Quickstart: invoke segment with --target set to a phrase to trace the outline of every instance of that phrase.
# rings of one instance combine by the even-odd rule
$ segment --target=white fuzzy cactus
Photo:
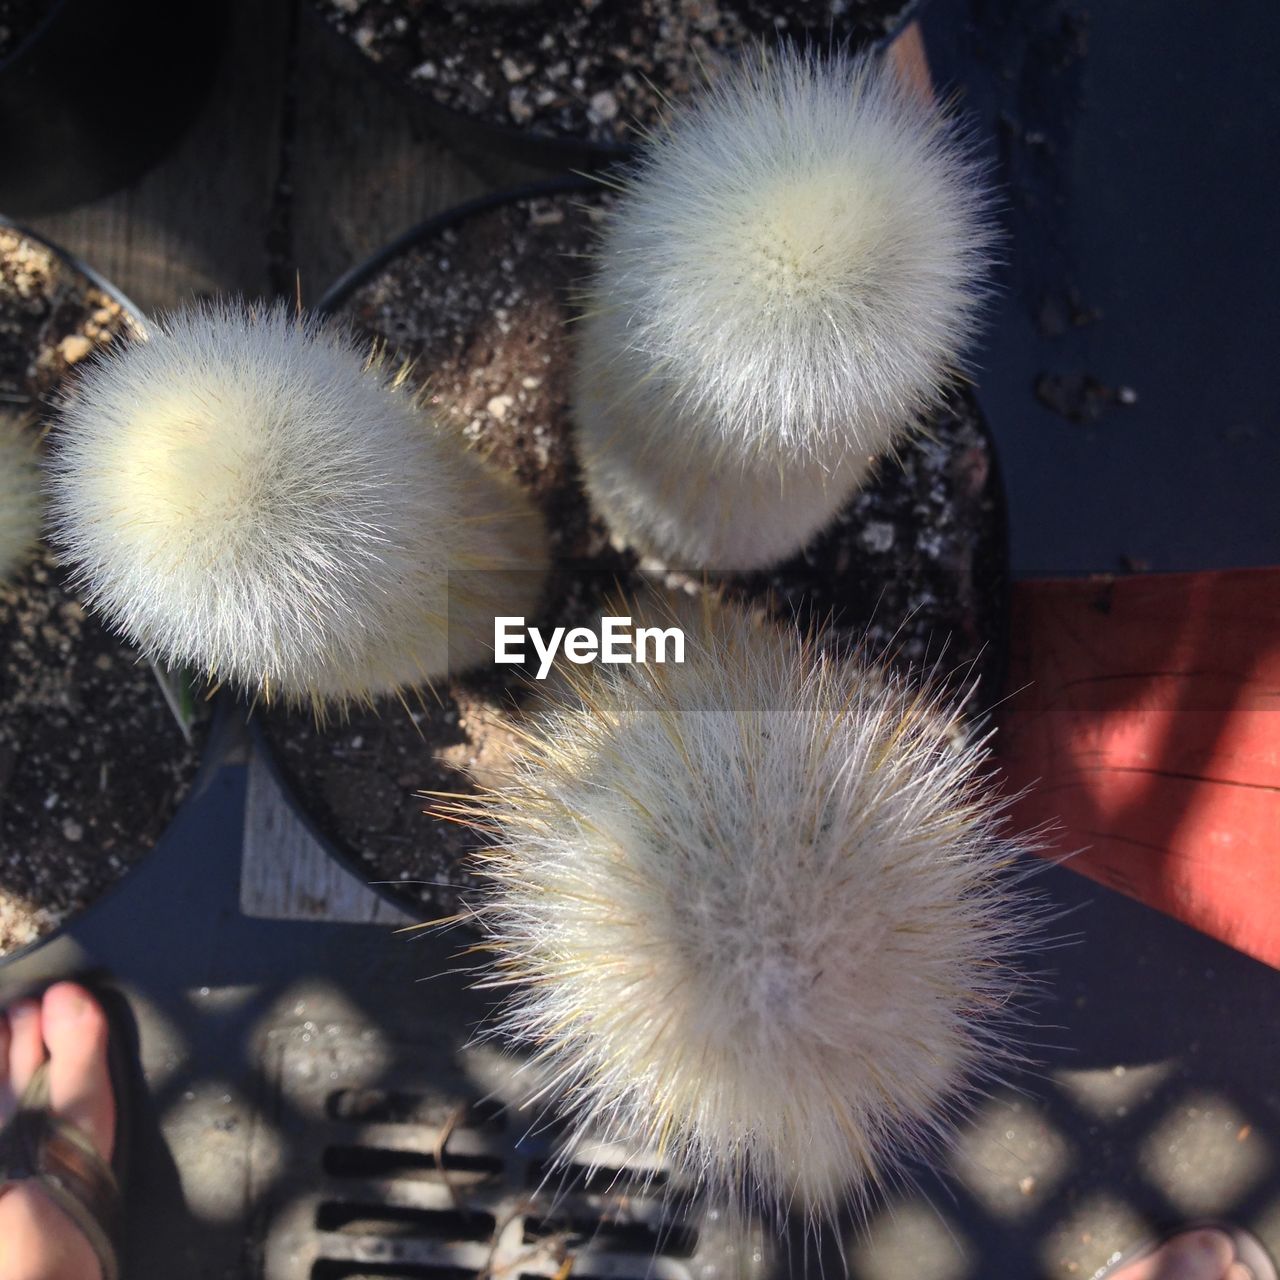
[[[825,1216],[894,1177],[903,1160],[944,1142],[972,1086],[989,1085],[1014,1054],[1011,1008],[1021,982],[1012,959],[1038,908],[1019,886],[1018,845],[1003,833],[1004,807],[987,792],[985,748],[957,743],[951,710],[936,697],[860,660],[821,654],[793,628],[758,626],[734,610],[678,614],[687,638],[684,664],[568,668],[506,785],[444,807],[497,834],[479,863],[491,886],[474,908],[493,958],[478,985],[510,989],[490,1031],[529,1048],[533,1079],[544,1084],[579,1138],[660,1152],[684,1178],[728,1199]]]
[[[263,310],[228,304],[184,310],[87,370],[57,422],[53,468],[53,530],[89,603],[148,655],[287,702],[344,703],[422,683],[483,660],[492,649],[493,615],[533,611],[546,569],[545,531],[530,502],[485,471],[457,436],[429,418],[402,378],[338,330],[295,317],[282,305]]]
[[[40,485],[34,437],[29,424],[19,415],[0,409],[0,583],[6,581],[26,562],[38,538],[41,516]]]
[[[586,294],[574,388],[574,408],[587,486],[593,502],[621,537],[678,568],[747,569],[784,559],[823,527],[868,474],[875,458],[894,451],[958,367],[977,320],[991,238],[984,181],[969,148],[953,123],[899,80],[890,66],[869,56],[814,58],[785,49],[744,61],[650,138],[607,223]]]

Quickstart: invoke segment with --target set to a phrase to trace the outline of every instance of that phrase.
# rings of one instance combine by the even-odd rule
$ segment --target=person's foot
[[[89,993],[74,983],[62,982],[48,988],[41,1001],[21,1001],[0,1013],[0,1129],[15,1113],[19,1099],[39,1064],[48,1057],[50,1110],[84,1130],[104,1160],[111,1160],[116,1114],[107,1058],[108,1024],[102,1009]],[[20,1182],[0,1187],[0,1280],[100,1280],[101,1268],[87,1240],[33,1182]]]
[[[1106,1280],[1256,1280],[1251,1271],[1236,1260],[1235,1248],[1230,1237],[1223,1232],[1210,1229],[1183,1232],[1173,1237],[1151,1253],[1128,1264],[1119,1270],[1107,1273]]]

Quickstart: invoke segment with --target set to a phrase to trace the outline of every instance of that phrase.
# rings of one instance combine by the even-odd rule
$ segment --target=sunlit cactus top
[[[277,306],[260,309],[231,302],[182,310],[155,327],[152,336],[102,358],[86,371],[57,424],[54,476],[55,533],[89,602],[146,653],[271,697],[316,704],[366,698],[441,676],[454,666],[480,660],[491,643],[492,615],[532,605],[545,567],[545,532],[529,504],[484,472],[457,435],[434,422],[390,363],[364,354],[345,333]]]
[[[970,1090],[995,1080],[1017,1054],[1012,1011],[1021,982],[1014,960],[1039,909],[1018,883],[1019,842],[1005,831],[1004,806],[989,790],[983,742],[964,742],[946,701],[855,656],[823,654],[793,628],[755,623],[731,609],[677,613],[687,638],[685,663],[566,668],[505,787],[451,806],[497,838],[479,857],[490,887],[475,911],[493,957],[480,982],[509,990],[494,1030],[528,1051],[537,1079],[580,1134],[662,1154],[684,1179],[738,1205],[753,1203],[825,1217],[895,1177],[905,1160],[945,1142]]]
[[[590,302],[584,371],[604,370],[626,404],[658,406],[671,417],[667,434],[675,441],[682,430],[713,433],[731,457],[758,452],[771,459],[828,458],[848,449],[875,455],[887,449],[960,364],[978,319],[991,243],[988,190],[968,145],[948,118],[901,83],[891,66],[872,57],[808,56],[784,49],[752,58],[673,114],[669,128],[654,132],[620,197],[599,250]]]

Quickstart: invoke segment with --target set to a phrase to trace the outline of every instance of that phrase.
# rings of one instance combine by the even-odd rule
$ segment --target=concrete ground
[[[680,1280],[799,1275],[804,1251],[788,1254],[770,1232],[744,1236],[703,1215],[673,1215],[642,1194],[539,1194],[540,1168],[557,1136],[476,1103],[512,1088],[510,1063],[463,1044],[481,1007],[450,969],[453,944],[380,926],[249,919],[239,912],[239,867],[245,783],[244,745],[232,742],[227,763],[183,820],[177,839],[57,943],[0,972],[0,999],[57,972],[103,965],[128,993],[149,1089],[134,1141],[129,1272],[141,1280],[177,1273],[194,1280],[327,1280],[332,1276],[559,1275],[571,1246],[580,1253],[574,1275]],[[826,1234],[822,1273],[866,1280],[1063,1280],[1085,1276],[1136,1240],[1193,1218],[1226,1217],[1252,1225],[1280,1253],[1280,1034],[1275,1030],[1280,974],[1061,868],[1046,868],[1040,886],[1060,910],[1059,944],[1035,962],[1044,989],[1034,1017],[1037,1065],[977,1109],[949,1160],[872,1213],[869,1224]]]

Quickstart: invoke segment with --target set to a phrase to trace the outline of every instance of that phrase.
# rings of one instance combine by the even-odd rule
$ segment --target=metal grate
[[[440,1088],[454,1073],[425,1050],[342,1037],[301,1039],[291,1034],[272,1045],[275,1115],[255,1138],[254,1174],[269,1190],[258,1236],[262,1280],[618,1280],[735,1280],[765,1273],[762,1242],[731,1239],[713,1216],[677,1211],[664,1199],[665,1170],[623,1156],[603,1167],[552,1169],[557,1134],[469,1095],[465,1086]]]

